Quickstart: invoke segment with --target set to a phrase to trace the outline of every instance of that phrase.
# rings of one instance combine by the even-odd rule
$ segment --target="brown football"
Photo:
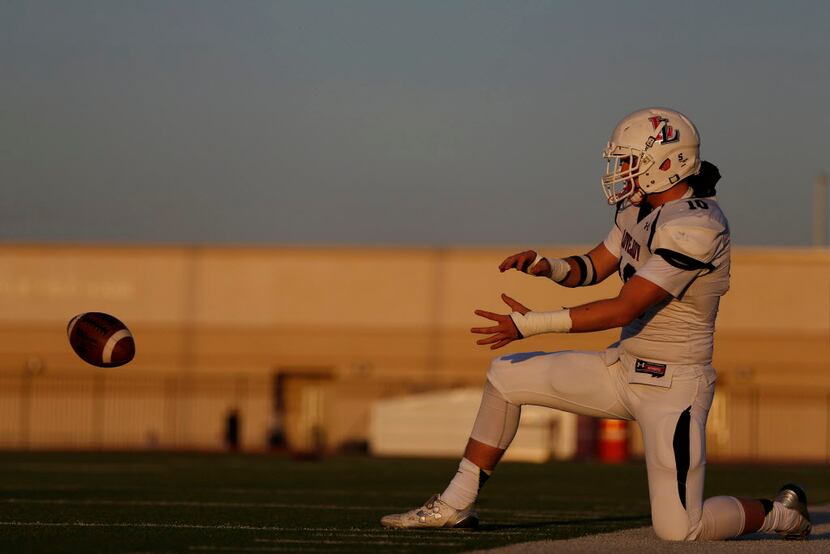
[[[77,315],[70,320],[67,327],[67,332],[70,344],[78,356],[86,362],[98,367],[115,367],[123,365],[131,361],[135,354],[135,345],[133,337],[127,326],[114,316],[99,312],[88,312]]]

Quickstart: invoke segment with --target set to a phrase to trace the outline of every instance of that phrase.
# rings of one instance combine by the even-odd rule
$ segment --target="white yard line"
[[[206,507],[229,508],[265,508],[298,509],[343,510],[372,511],[379,511],[396,509],[392,506],[365,506],[325,504],[274,503],[264,502],[222,502],[146,500],[120,500],[98,499],[44,499],[9,498],[0,499],[0,503],[13,504],[75,505],[98,506],[142,506],[173,507]]]
[[[285,546],[283,547],[277,546],[207,546],[188,546],[187,549],[202,552],[204,551],[209,552],[297,552],[297,546]],[[315,548],[308,546],[304,546],[301,552],[331,552],[331,548]]]
[[[253,542],[265,544],[287,542],[317,542],[332,541],[347,544],[354,542],[368,541],[377,544],[384,542],[406,545],[410,543],[419,544],[424,544],[424,537],[438,538],[448,542],[438,543],[430,541],[429,544],[463,544],[465,539],[474,539],[477,534],[468,531],[466,535],[457,531],[443,532],[436,533],[434,530],[424,534],[416,534],[406,531],[383,529],[379,530],[371,529],[364,530],[353,530],[349,532],[307,532],[316,536],[300,540],[295,538],[282,538],[278,536],[253,538]]]
[[[339,536],[344,529],[337,527],[296,527],[264,526],[221,524],[216,525],[200,524],[143,522],[90,522],[86,521],[64,522],[30,521],[0,521],[0,527],[59,527],[124,528],[200,529],[287,532],[325,533]],[[448,537],[453,533],[469,533],[470,536],[497,535],[501,536],[514,534],[523,535],[525,531],[498,530],[490,531],[477,530],[473,531],[458,531],[451,530],[438,532],[448,533]],[[396,533],[399,537],[401,532],[382,528],[378,525],[377,529],[372,528],[364,529],[352,528],[347,531],[364,533],[368,536],[377,535],[387,536],[391,533]],[[405,531],[407,537],[414,539],[419,536],[425,536],[434,537],[437,531],[431,530],[420,531],[414,530]]]
[[[188,546],[187,549],[202,552],[292,552],[297,552],[297,546],[287,546],[283,547],[277,546],[214,546],[206,545],[204,546]],[[331,552],[331,548],[313,548],[308,546],[304,546],[302,552]]]
[[[83,464],[71,465],[56,463],[52,464],[48,463],[33,463],[24,465],[15,463],[16,464],[0,464],[0,472],[50,473],[130,473],[141,472],[156,473],[168,470],[165,466],[157,464]]]
[[[297,528],[290,528],[270,526],[230,525],[226,524],[218,525],[191,524],[134,522],[127,523],[115,522],[110,523],[102,522],[54,522],[32,521],[0,521],[0,527],[82,527],[99,528],[151,528],[174,529],[200,529],[270,531],[280,532],[293,531],[311,531],[315,529]]]
[[[0,504],[76,505],[81,506],[138,506],[242,508],[306,509],[360,511],[375,511],[381,514],[410,509],[400,505],[389,505],[383,506],[375,505],[317,504],[274,502],[205,501],[169,500],[131,500],[58,498],[46,499],[37,499],[18,497],[0,499]],[[523,521],[544,520],[549,520],[563,517],[561,512],[550,512],[531,510],[492,509],[487,508],[487,514],[504,514],[519,518]]]

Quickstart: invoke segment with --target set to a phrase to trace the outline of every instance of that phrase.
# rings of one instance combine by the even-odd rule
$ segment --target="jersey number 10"
[[[708,205],[705,201],[698,199],[694,200],[687,200],[688,205],[690,210],[703,209],[708,209]]]

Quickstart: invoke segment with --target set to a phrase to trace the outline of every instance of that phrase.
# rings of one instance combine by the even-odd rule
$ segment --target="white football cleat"
[[[478,526],[479,520],[477,512],[473,509],[472,505],[462,510],[457,510],[441,500],[439,495],[435,494],[424,505],[419,508],[403,513],[386,515],[381,520],[381,526],[389,528],[474,528]]]
[[[807,509],[807,501],[806,494],[799,486],[789,483],[782,486],[774,500],[781,503],[785,507],[798,513],[798,520],[794,528],[786,531],[778,531],[778,533],[788,540],[806,540],[812,529],[809,513]]]

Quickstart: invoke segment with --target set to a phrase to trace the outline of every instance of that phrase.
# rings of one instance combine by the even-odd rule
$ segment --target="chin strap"
[[[647,195],[638,185],[637,189],[628,197],[633,205],[638,206],[642,204],[645,200]]]

